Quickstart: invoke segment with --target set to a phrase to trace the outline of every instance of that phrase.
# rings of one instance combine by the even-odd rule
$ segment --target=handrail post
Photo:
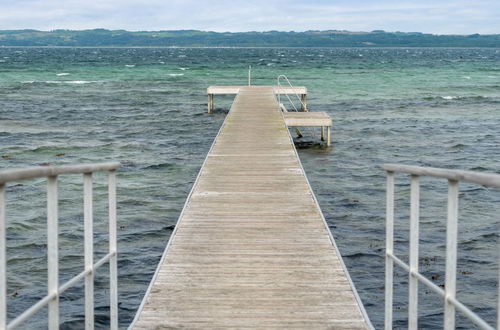
[[[248,71],[248,86],[251,86],[251,66],[250,64]]]
[[[385,264],[386,268],[385,295],[385,330],[392,330],[392,321],[393,317],[392,313],[393,305],[393,260],[388,256],[393,254],[394,234],[394,172],[387,172],[387,181],[386,204],[386,247]]]
[[[457,234],[458,230],[457,226],[458,210],[459,182],[454,180],[448,180],[448,202],[446,238],[446,261],[445,284],[444,315],[444,329],[455,329],[455,306],[450,301],[450,299],[454,299],[456,294],[456,277],[457,255]]]
[[[59,284],[58,275],[58,204],[57,181],[57,176],[49,176],[47,180],[47,228],[48,278],[48,294],[50,295],[55,293],[55,296],[50,301],[48,305],[48,329],[59,329],[59,301],[58,288]]]
[[[109,263],[110,279],[110,330],[118,330],[118,296],[117,273],[117,234],[116,230],[117,225],[116,208],[116,170],[110,170],[108,178],[108,185],[109,229],[109,252],[112,253]]]
[[[282,86],[279,79],[283,78],[288,84],[297,98],[301,104],[301,106],[302,110],[307,111],[307,109],[306,105],[301,98],[294,87],[289,80],[285,75],[280,75],[277,77],[278,93],[278,103],[282,103],[280,101],[280,93],[282,90]],[[288,100],[291,104],[295,111],[298,112],[298,111],[290,97],[289,98],[288,93],[284,93]]]
[[[419,201],[420,197],[419,176],[415,175],[411,175],[410,218],[410,224],[409,239],[410,243],[409,252],[409,263],[410,267],[409,278],[409,286],[408,329],[415,330],[418,328],[418,279],[414,274],[418,273],[419,259]]]
[[[6,226],[6,215],[5,208],[6,204],[5,197],[5,185],[0,183],[0,329],[5,329],[7,321],[7,304],[6,297],[7,291],[6,268]]]
[[[94,329],[94,271],[108,261],[110,265],[110,329],[118,330],[117,263],[116,202],[116,169],[120,167],[120,163],[101,163],[93,164],[37,167],[0,171],[0,330],[17,328],[43,308],[48,307],[48,330],[59,329],[60,318],[59,311],[59,302],[61,294],[83,279],[85,283],[85,329]],[[47,178],[47,206],[47,295],[34,304],[8,323],[7,322],[7,307],[6,244],[7,238],[6,234],[5,189],[6,183],[14,181],[32,179],[35,178]],[[58,176],[68,174],[83,174],[84,252],[84,270],[63,284],[59,285],[59,251],[58,236],[59,232],[58,215]],[[92,174],[97,171],[109,171],[109,236],[110,240],[109,247],[110,252],[94,264],[93,249],[93,191]]]
[[[384,164],[383,168],[388,174],[387,180],[388,184],[387,193],[386,264],[386,284],[385,329],[391,329],[392,325],[388,320],[392,321],[392,297],[388,291],[393,292],[393,288],[388,284],[393,284],[394,280],[392,267],[396,264],[409,273],[408,329],[418,329],[418,286],[421,282],[444,299],[444,329],[455,329],[456,319],[456,311],[460,312],[481,329],[493,330],[494,328],[464,304],[457,300],[456,293],[457,252],[459,197],[459,185],[461,181],[492,187],[500,188],[500,175],[467,171],[394,164]],[[419,180],[420,176],[425,176],[448,179],[448,193],[446,235],[446,265],[444,289],[418,272],[419,262],[419,217],[420,191]],[[393,224],[394,214],[394,200],[390,198],[394,182],[390,177],[390,173],[405,173],[411,175],[410,201],[409,262],[407,264],[396,256],[394,252]],[[500,329],[500,270],[499,279],[497,314],[497,328]],[[392,260],[392,265],[388,264],[387,256]]]
[[[85,276],[85,329],[90,330],[94,328],[94,285],[93,262],[93,194],[92,173],[86,173],[83,175],[84,179],[84,256],[85,270],[88,272]]]

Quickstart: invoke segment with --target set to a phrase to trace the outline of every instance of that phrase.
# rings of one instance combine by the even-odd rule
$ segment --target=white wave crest
[[[64,81],[64,83],[69,84],[87,84],[96,83],[99,81]]]
[[[45,83],[50,84],[87,84],[96,83],[99,81],[88,81],[79,80],[75,81],[45,81]]]

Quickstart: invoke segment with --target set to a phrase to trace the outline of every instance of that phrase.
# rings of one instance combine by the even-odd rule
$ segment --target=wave
[[[491,169],[488,168],[480,166],[475,166],[477,167],[473,167],[468,170],[471,171],[487,171]]]
[[[43,81],[45,82],[39,81],[24,81],[21,83],[26,83],[31,84],[36,83],[55,84],[87,84],[98,83],[101,81],[88,81],[82,80],[68,81],[54,81],[50,80],[48,81]]]
[[[85,84],[96,83],[99,81],[64,81],[64,83],[69,84]]]
[[[62,73],[57,73],[56,76],[66,76],[71,74],[69,73],[64,72]]]
[[[161,164],[150,165],[145,167],[145,169],[156,170],[156,169],[171,168],[176,166],[176,164],[172,163],[159,163]]]
[[[463,96],[459,96],[446,95],[442,96],[429,96],[423,97],[423,99],[428,101],[437,100],[444,100],[448,101],[455,100],[484,100],[491,99],[490,97],[486,96],[477,95]]]
[[[167,74],[167,75],[173,77],[182,76],[185,74],[181,73],[169,73],[171,74]]]

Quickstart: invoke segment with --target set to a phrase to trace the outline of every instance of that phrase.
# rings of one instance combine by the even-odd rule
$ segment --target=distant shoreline
[[[23,47],[106,48],[392,48],[396,47],[407,48],[500,48],[500,34],[442,35],[427,34],[418,32],[387,32],[380,30],[375,30],[371,32],[355,32],[334,30],[322,31],[288,32],[273,31],[261,32],[212,32],[193,30],[165,31],[144,31],[134,32],[119,30],[92,29],[94,30],[60,30],[48,31],[26,30],[0,30],[0,47]]]
[[[181,46],[183,47],[175,46],[10,46],[0,45],[0,49],[12,48],[27,49],[41,48],[46,49],[132,49],[208,49],[399,49],[467,49],[500,49],[500,45],[491,47],[471,46],[467,47],[463,46],[399,46],[365,46],[367,47],[345,46],[330,47],[324,46],[312,46],[308,47],[300,46]]]

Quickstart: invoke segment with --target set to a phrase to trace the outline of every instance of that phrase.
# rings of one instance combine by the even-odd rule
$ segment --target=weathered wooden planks
[[[362,307],[349,280],[303,171],[278,106],[272,87],[252,87],[241,88],[198,177],[153,281],[133,325],[134,329],[157,329],[178,328],[197,329],[252,328],[270,329],[275,328],[363,329],[369,328],[369,322],[364,316]]]
[[[325,126],[327,129],[327,146],[331,146],[331,135],[332,119],[327,113],[323,112],[308,112],[284,112],[283,115],[285,123],[288,127],[296,127],[305,126],[312,127],[317,126],[321,127],[321,140],[325,141]]]
[[[289,126],[332,126],[332,119],[327,113],[323,112],[287,112],[283,114],[286,125]]]

